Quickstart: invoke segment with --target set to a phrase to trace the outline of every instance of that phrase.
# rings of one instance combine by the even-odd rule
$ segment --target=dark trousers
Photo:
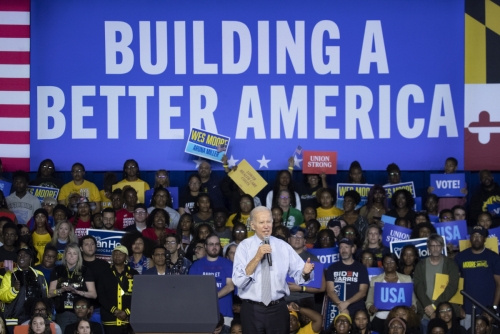
[[[246,301],[243,301],[241,307],[241,311],[240,315],[242,327],[242,334],[290,334],[290,317],[286,302],[284,301],[276,305],[270,306],[266,306],[250,303]]]
[[[116,326],[108,325],[104,325],[104,330],[105,334],[126,334],[130,333],[131,329],[130,325]]]

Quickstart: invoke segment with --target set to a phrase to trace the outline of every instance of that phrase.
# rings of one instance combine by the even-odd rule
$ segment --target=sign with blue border
[[[123,236],[127,232],[121,231],[112,231],[92,229],[87,229],[87,235],[90,235],[96,238],[97,243],[96,254],[97,257],[108,260],[111,258],[112,252],[115,247],[119,245]]]
[[[185,148],[185,152],[190,154],[211,160],[221,162],[223,155],[227,152],[229,145],[230,138],[225,136],[199,129],[192,128]]]
[[[377,309],[382,310],[390,310],[396,306],[406,306],[410,307],[412,303],[413,283],[392,283],[374,282],[374,304]]]
[[[433,193],[439,197],[463,197],[466,195],[461,192],[461,189],[465,188],[465,174],[430,174],[430,184],[434,189]]]

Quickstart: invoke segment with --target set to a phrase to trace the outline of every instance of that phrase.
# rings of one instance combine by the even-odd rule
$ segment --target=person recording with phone
[[[26,248],[22,248],[17,251],[17,267],[12,271],[7,271],[2,281],[0,288],[0,301],[5,302],[4,316],[10,332],[13,332],[13,326],[20,324],[29,319],[31,315],[26,313],[24,306],[25,301],[32,299],[48,297],[47,284],[42,272],[30,267],[34,257],[34,252],[30,249]]]
[[[242,329],[244,333],[290,333],[290,319],[285,297],[290,294],[286,276],[290,276],[299,285],[309,283],[313,277],[314,264],[308,258],[305,263],[289,244],[271,236],[273,221],[270,208],[259,206],[252,210],[250,214],[250,227],[255,231],[255,235],[241,242],[237,248],[234,260],[232,279],[233,283],[238,287],[238,295],[242,299],[241,314]]]

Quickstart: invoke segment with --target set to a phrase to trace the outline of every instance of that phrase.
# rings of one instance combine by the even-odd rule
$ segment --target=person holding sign
[[[402,217],[414,224],[415,216],[415,212],[413,209],[415,203],[414,199],[412,195],[408,190],[404,189],[398,189],[393,195],[391,199],[391,205],[393,209],[386,213],[387,216],[396,217],[394,218]]]
[[[500,186],[495,182],[492,173],[488,170],[482,170],[479,175],[480,182],[481,182],[480,186],[478,190],[472,197],[471,202],[469,208],[469,225],[474,225],[476,222],[479,215],[480,214],[487,211],[487,205],[492,203],[497,202],[497,199],[500,195]],[[497,226],[500,222],[500,217],[494,217],[494,222]]]
[[[331,264],[326,273],[327,287],[327,295],[339,309],[339,312],[348,312],[348,314],[355,314],[356,311],[365,307],[363,299],[366,295],[368,290],[369,280],[368,272],[365,266],[353,259],[354,244],[350,239],[344,238],[339,241],[339,249],[341,261]],[[346,282],[346,300],[341,302],[335,291],[334,282]]]
[[[55,177],[56,170],[53,161],[50,159],[44,159],[40,164],[37,173],[36,178],[28,183],[29,185],[34,186],[38,186],[50,188],[60,189],[65,184],[61,180]]]
[[[389,312],[388,310],[379,310],[375,305],[374,296],[375,282],[392,283],[412,283],[412,279],[411,277],[397,272],[398,264],[398,259],[395,254],[390,253],[383,256],[382,261],[384,272],[381,274],[372,278],[370,282],[370,289],[369,289],[366,301],[366,307],[373,317],[371,321],[371,329],[378,333],[383,333],[385,320],[388,316]],[[416,311],[417,298],[413,292],[412,297],[412,308]]]
[[[457,265],[450,259],[444,256],[442,252],[445,246],[444,239],[439,235],[434,233],[428,237],[427,246],[430,256],[420,261],[416,266],[414,274],[414,290],[418,300],[418,308],[419,315],[423,317],[421,321],[422,333],[427,333],[427,325],[430,319],[436,316],[435,312],[437,304],[451,299],[457,291],[458,287],[459,274]],[[444,291],[437,299],[433,299],[436,277],[437,273],[448,275],[449,281]]]
[[[492,305],[496,308],[500,302],[500,257],[494,252],[485,247],[486,238],[489,234],[488,230],[481,226],[474,226],[471,232],[470,237],[471,247],[460,252],[455,257],[455,262],[458,266],[461,275],[464,279],[464,290],[479,302],[485,305]],[[461,324],[467,329],[470,327],[472,306],[468,299],[464,297],[464,308],[466,316]],[[452,291],[456,292],[456,289]]]

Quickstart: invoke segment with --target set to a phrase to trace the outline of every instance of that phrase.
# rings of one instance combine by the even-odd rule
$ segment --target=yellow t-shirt
[[[123,189],[124,186],[128,185],[135,189],[137,192],[138,202],[140,203],[144,203],[145,201],[145,192],[149,190],[150,189],[149,184],[140,179],[135,180],[137,181],[128,181],[124,179],[114,185],[112,189],[121,188]]]
[[[38,259],[37,261],[36,259],[35,265],[41,264],[43,255],[45,248],[46,245],[51,241],[51,237],[49,233],[43,234],[44,235],[38,234],[35,230],[32,234],[32,238],[34,246],[34,247],[38,253],[37,255]]]
[[[317,214],[317,219],[320,223],[321,225],[321,229],[322,229],[326,228],[328,221],[336,217],[341,216],[344,212],[344,211],[334,206],[332,208],[328,209],[324,209],[320,207],[316,208]]]
[[[71,193],[77,193],[81,196],[88,197],[91,202],[97,203],[101,201],[101,197],[98,189],[94,183],[84,180],[81,185],[77,185],[72,181],[64,185],[61,189],[59,193],[58,200],[62,201],[62,200],[66,201],[68,197]]]
[[[309,322],[308,324],[301,328],[299,330],[297,334],[319,334],[319,332],[314,332],[314,330],[312,328],[312,322]]]
[[[242,214],[240,220],[240,222],[247,226],[247,237],[250,237],[254,235],[255,233],[255,231],[251,229],[250,222],[250,215],[246,215]],[[226,223],[226,226],[231,228],[235,225],[233,225],[233,220],[236,215],[237,214],[232,214],[228,219]]]
[[[101,201],[101,207],[102,209],[111,208],[112,206],[111,199],[107,198],[105,194],[105,190],[102,190],[98,193],[100,193]]]

